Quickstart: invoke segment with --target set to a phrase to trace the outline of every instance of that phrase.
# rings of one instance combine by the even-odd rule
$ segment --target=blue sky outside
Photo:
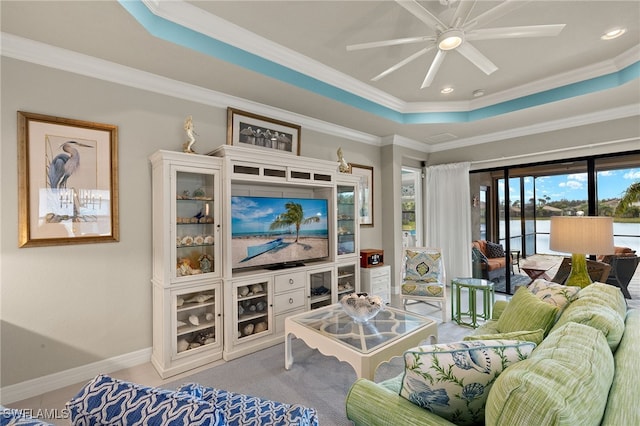
[[[573,174],[539,177],[535,180],[536,186],[536,201],[541,198],[550,197],[549,201],[568,200],[586,200],[587,196],[587,173],[575,173]],[[601,200],[615,198],[620,198],[624,192],[632,183],[640,181],[640,168],[633,168],[629,169],[624,169],[598,172],[597,178],[598,198]],[[527,190],[525,193],[525,200],[532,198],[533,194],[529,188],[531,188],[532,177],[525,178]],[[510,185],[511,200],[519,199],[519,188]],[[504,198],[504,187],[500,187],[500,198]]]

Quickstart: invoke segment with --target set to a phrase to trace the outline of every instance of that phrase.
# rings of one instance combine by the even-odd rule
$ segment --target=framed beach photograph
[[[117,126],[18,111],[18,174],[19,247],[62,245],[119,241],[117,143]]]
[[[300,139],[301,127],[297,125],[242,111],[229,107],[227,110],[227,144],[232,145],[248,147],[263,150],[277,151],[296,155],[300,155]]]
[[[367,166],[350,163],[351,173],[359,177],[359,207],[360,225],[367,226],[373,226],[373,211],[374,207],[373,194],[373,166]]]

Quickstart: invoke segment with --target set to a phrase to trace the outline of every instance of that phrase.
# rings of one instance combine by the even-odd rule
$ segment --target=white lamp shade
[[[550,226],[550,249],[558,252],[588,254],[597,255],[614,254],[613,229],[613,221],[611,217],[591,216],[552,216]]]

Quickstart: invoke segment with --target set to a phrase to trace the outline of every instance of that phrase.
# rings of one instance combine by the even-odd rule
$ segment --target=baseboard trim
[[[138,365],[150,362],[152,350],[151,347],[70,369],[0,388],[0,403],[7,404],[30,398],[74,384],[89,380],[101,373],[109,374],[127,368],[134,367]]]

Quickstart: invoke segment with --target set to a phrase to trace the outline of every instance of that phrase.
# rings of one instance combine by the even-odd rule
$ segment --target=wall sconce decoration
[[[472,207],[478,207],[479,203],[479,200],[478,195],[474,194],[472,198]]]

